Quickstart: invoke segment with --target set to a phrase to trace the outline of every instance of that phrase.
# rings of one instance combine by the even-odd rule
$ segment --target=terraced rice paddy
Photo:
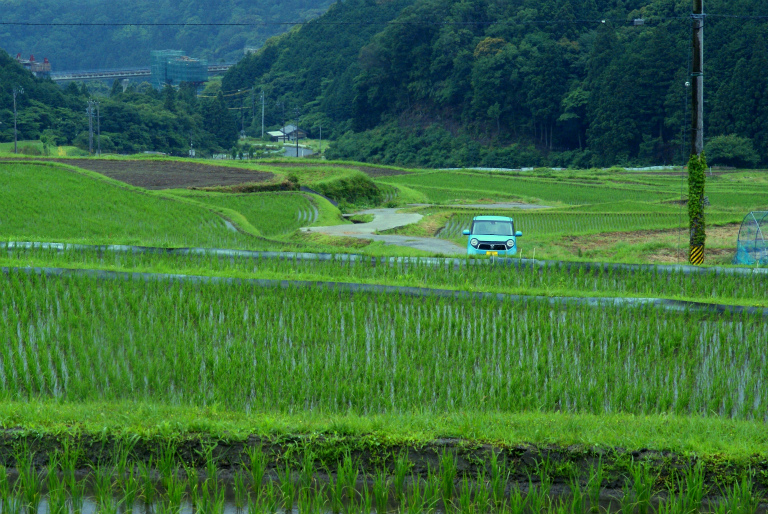
[[[460,410],[513,412],[531,410],[608,413],[718,415],[730,418],[764,420],[768,417],[765,368],[767,327],[759,318],[740,316],[718,318],[640,308],[551,307],[548,303],[421,299],[385,295],[332,293],[319,290],[265,290],[242,286],[174,284],[47,278],[11,271],[0,293],[0,338],[11,343],[0,348],[0,390],[6,399],[49,397],[67,401],[142,400],[173,404],[218,405],[248,412],[293,412],[302,411],[374,413],[421,411],[450,412]]]
[[[0,260],[0,420],[0,514],[196,514],[581,513],[750,513],[758,511],[768,488],[765,424],[768,420],[768,324],[762,315],[768,274],[519,261],[385,259],[328,255],[295,257],[197,253],[135,253],[131,251],[3,249]],[[301,251],[297,228],[339,215],[318,197],[297,193],[220,194],[196,191],[146,191],[83,171],[33,164],[9,164],[0,173],[0,204],[13,205],[0,220],[2,239],[276,250],[285,243]],[[565,235],[631,232],[679,227],[679,177],[618,172],[563,172],[535,177],[440,171],[393,174],[387,169],[378,179],[384,203],[422,202],[421,193],[434,202],[519,198],[575,207],[513,214],[519,230],[541,247]],[[709,223],[734,223],[745,209],[768,201],[762,187],[735,188],[728,175],[711,177]],[[423,296],[319,287],[316,281],[449,289],[451,294]],[[423,211],[449,220],[440,236],[457,239],[476,211],[441,206]],[[121,274],[45,276],[33,266],[166,274],[146,280]],[[662,309],[630,299],[650,297],[725,304],[715,309]],[[238,279],[284,281],[278,289]],[[309,168],[306,177],[337,173],[331,168]],[[185,280],[184,274],[212,277],[220,281]],[[620,305],[605,298],[631,297]]]
[[[203,204],[233,210],[241,214],[262,234],[266,236],[274,236],[291,233],[303,226],[310,225],[318,220],[320,216],[318,208],[306,195],[299,193],[260,193],[244,194],[206,193],[191,191],[176,191],[172,194],[193,199]]]
[[[606,201],[606,194],[613,201],[639,200],[649,202],[675,197],[674,193],[654,186],[635,187],[616,185],[605,185],[596,188],[594,184],[580,184],[568,183],[561,180],[542,178],[526,178],[506,176],[489,176],[476,173],[432,172],[420,174],[402,175],[380,179],[382,183],[406,185],[423,193],[433,202],[454,201],[458,199],[474,199],[503,196],[523,198],[531,198],[568,204],[602,203]]]
[[[505,213],[515,219],[515,229],[530,234],[552,236],[594,234],[606,232],[624,232],[676,228],[681,224],[681,214],[667,213],[609,213],[553,212],[542,211],[533,213],[516,211]],[[437,236],[441,238],[466,241],[462,231],[471,227],[472,217],[487,214],[481,210],[468,213],[459,213],[452,216]],[[708,223],[713,224],[732,222],[739,217],[726,213],[714,213],[708,217]]]
[[[10,266],[34,265],[67,268],[95,268],[121,271],[172,272],[196,275],[217,275],[252,278],[312,280],[473,290],[478,291],[571,295],[579,293],[602,296],[626,296],[694,299],[700,301],[765,305],[765,291],[768,286],[768,273],[755,273],[747,276],[707,270],[697,273],[649,266],[636,268],[595,265],[570,265],[562,263],[517,266],[512,263],[493,263],[488,260],[452,260],[435,262],[431,260],[358,257],[353,259],[346,255],[326,256],[322,259],[298,259],[286,254],[282,257],[243,257],[217,256],[213,254],[167,255],[146,253],[29,249],[6,251],[4,264]]]

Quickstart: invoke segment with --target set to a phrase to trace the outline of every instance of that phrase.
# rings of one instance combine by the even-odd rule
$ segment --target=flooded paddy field
[[[438,513],[497,512],[501,513],[656,512],[766,512],[762,501],[765,488],[754,486],[755,470],[742,469],[737,476],[716,475],[699,460],[658,452],[611,452],[549,447],[471,447],[458,440],[441,440],[425,446],[359,450],[313,442],[310,438],[277,441],[251,438],[238,444],[207,441],[163,441],[72,439],[45,440],[37,438],[17,447],[7,467],[0,466],[0,504],[3,512],[24,513],[218,513]],[[47,446],[49,453],[34,453]]]

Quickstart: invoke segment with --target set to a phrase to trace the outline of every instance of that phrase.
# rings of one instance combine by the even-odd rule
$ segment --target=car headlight
[[[515,246],[515,241],[512,239],[511,239],[506,242],[506,244],[507,248],[511,248]]]
[[[476,247],[480,244],[479,243],[478,239],[474,238],[470,240],[470,245],[473,247],[478,248]]]

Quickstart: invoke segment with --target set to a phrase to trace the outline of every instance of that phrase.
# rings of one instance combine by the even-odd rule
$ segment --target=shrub
[[[758,154],[755,150],[751,139],[732,134],[713,137],[705,146],[705,150],[709,164],[714,164],[738,167],[753,167],[758,164],[760,159]]]
[[[340,203],[345,202],[351,204],[376,205],[382,202],[383,198],[383,194],[368,176],[360,172],[357,172],[352,174],[340,177],[334,178],[314,184],[313,188],[320,192],[325,196],[334,200]]]

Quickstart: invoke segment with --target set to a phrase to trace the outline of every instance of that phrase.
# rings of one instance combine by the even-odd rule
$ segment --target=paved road
[[[392,235],[383,235],[375,234],[376,231],[383,231],[415,223],[419,221],[423,216],[415,213],[398,213],[398,209],[392,208],[390,209],[374,209],[363,211],[357,214],[374,214],[374,220],[370,223],[321,227],[307,227],[301,230],[340,237],[350,237],[383,242],[388,245],[400,246],[414,248],[433,253],[440,253],[446,255],[462,255],[466,250],[462,247],[452,242],[435,238]]]

